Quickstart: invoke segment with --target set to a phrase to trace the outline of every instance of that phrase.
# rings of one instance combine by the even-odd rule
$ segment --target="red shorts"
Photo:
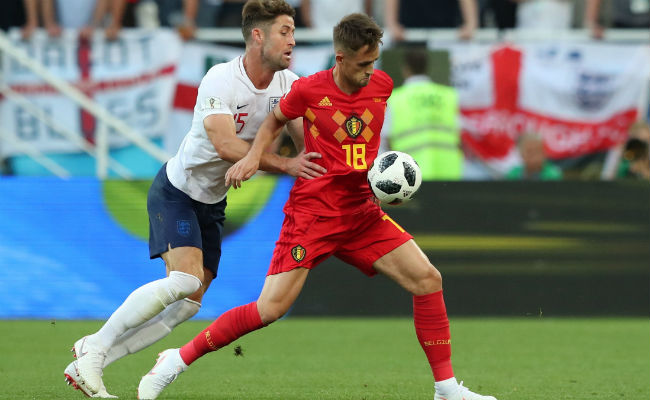
[[[285,210],[285,217],[280,235],[275,247],[268,274],[271,275],[289,271],[298,267],[311,269],[332,255],[357,268],[366,275],[371,276],[377,274],[372,264],[379,258],[408,241],[413,237],[396,223],[378,206],[369,202],[366,208],[357,213],[343,216],[326,217]]]

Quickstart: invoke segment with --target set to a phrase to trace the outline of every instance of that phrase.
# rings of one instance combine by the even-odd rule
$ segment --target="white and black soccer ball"
[[[368,172],[368,183],[374,195],[383,203],[394,205],[409,201],[419,188],[422,181],[422,175],[419,167],[416,161],[408,154],[396,151],[388,151],[377,156]]]

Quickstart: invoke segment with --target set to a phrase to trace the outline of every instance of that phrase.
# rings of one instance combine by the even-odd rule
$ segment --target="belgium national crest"
[[[297,245],[291,249],[291,253],[294,260],[299,262],[299,261],[303,260],[306,254],[306,252],[305,248],[300,245]]]
[[[345,127],[347,132],[350,137],[355,138],[360,134],[364,127],[364,123],[361,119],[354,115],[351,115],[345,122]]]

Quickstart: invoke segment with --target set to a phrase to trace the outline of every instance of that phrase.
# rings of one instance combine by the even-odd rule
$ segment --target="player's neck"
[[[250,80],[257,89],[266,89],[273,79],[275,71],[265,66],[261,57],[253,52],[246,52],[243,57],[243,64],[245,72]]]
[[[354,85],[352,85],[343,78],[339,71],[338,66],[335,66],[332,73],[334,81],[338,88],[347,95],[351,95],[358,91],[360,88]]]

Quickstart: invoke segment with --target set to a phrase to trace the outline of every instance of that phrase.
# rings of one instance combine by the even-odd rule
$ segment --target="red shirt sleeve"
[[[304,78],[301,78],[293,82],[291,89],[280,101],[280,110],[283,114],[283,115],[292,120],[301,117],[305,114],[307,105],[302,96],[302,89],[304,86]]]

